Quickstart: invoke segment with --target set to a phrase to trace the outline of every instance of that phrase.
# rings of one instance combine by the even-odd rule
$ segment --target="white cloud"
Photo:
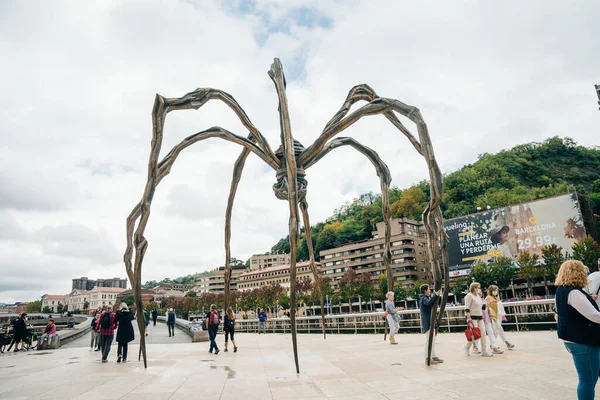
[[[368,82],[378,93],[419,107],[427,121],[441,169],[447,173],[475,160],[477,155],[556,135],[570,136],[583,145],[594,145],[600,119],[593,87],[599,80],[600,56],[596,50],[600,29],[596,21],[600,6],[594,1],[579,2],[577,8],[563,2],[538,0],[524,4],[449,3],[438,1],[412,3],[386,2],[374,7],[372,2],[231,1],[219,4],[198,1],[146,2],[3,2],[0,6],[0,51],[8,61],[0,64],[0,113],[3,168],[0,174],[0,271],[5,279],[0,288],[0,301],[30,300],[46,292],[68,292],[72,278],[86,275],[92,278],[126,276],[121,260],[125,243],[125,218],[141,196],[145,183],[152,128],[150,116],[155,93],[177,98],[199,87],[217,87],[233,95],[275,149],[280,145],[276,95],[266,72],[275,56],[280,57],[288,74],[288,96],[294,136],[306,146],[313,142],[354,85]],[[161,279],[210,269],[224,262],[224,216],[233,164],[241,148],[213,138],[185,150],[157,190],[146,235],[150,243],[144,265],[144,279]],[[232,255],[244,259],[257,252],[267,251],[287,231],[288,205],[272,196],[275,173],[254,155],[249,156],[236,199],[232,227]],[[371,164],[352,148],[340,148],[308,170],[310,217],[315,223],[329,216],[336,207],[366,191],[379,192],[379,183]],[[394,184],[404,188],[427,177],[426,166],[403,137],[383,117],[366,117],[344,132],[377,151],[391,169]],[[218,125],[244,136],[247,132],[226,105],[211,102],[198,111],[172,112],[167,119],[161,156],[188,135]]]

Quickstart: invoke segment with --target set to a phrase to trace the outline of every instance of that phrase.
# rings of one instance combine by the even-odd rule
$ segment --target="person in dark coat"
[[[153,322],[153,326],[156,326],[156,324],[158,313],[156,309],[154,309],[151,314]]]
[[[166,323],[168,327],[169,335],[169,337],[174,336],[174,329],[176,321],[176,315],[173,309],[174,308],[169,308],[167,313],[166,316]]]
[[[443,360],[436,355],[435,346],[435,338],[438,326],[431,327],[431,318],[432,308],[436,302],[437,298],[441,296],[441,291],[434,292],[433,294],[428,284],[422,284],[420,288],[419,306],[422,329],[426,336],[425,345],[425,358],[427,364],[427,359],[429,343],[430,330],[434,329],[432,344],[431,359],[431,364],[443,363]]]
[[[120,311],[116,313],[115,322],[118,322],[118,329],[116,335],[116,340],[118,344],[118,350],[117,354],[118,356],[117,363],[121,362],[125,363],[127,359],[128,349],[128,343],[134,340],[135,337],[132,323],[133,317],[133,313],[128,308],[127,303],[121,303]]]
[[[8,349],[9,352],[13,345],[15,345],[15,349],[14,352],[22,351],[24,348],[25,340],[27,336],[27,330],[26,319],[27,313],[22,313],[20,317],[12,321],[11,321],[13,336],[13,340]],[[19,351],[18,347],[19,341],[21,344],[21,348]]]

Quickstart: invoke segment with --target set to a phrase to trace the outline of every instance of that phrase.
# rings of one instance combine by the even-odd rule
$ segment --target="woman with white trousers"
[[[475,281],[470,284],[470,291],[465,298],[465,303],[467,324],[478,328],[481,332],[481,337],[480,341],[481,345],[482,356],[486,357],[490,357],[494,356],[488,350],[485,332],[485,326],[482,313],[484,303],[481,297],[481,285]],[[468,341],[464,348],[464,352],[466,356],[470,356],[470,350],[473,344],[473,341]]]

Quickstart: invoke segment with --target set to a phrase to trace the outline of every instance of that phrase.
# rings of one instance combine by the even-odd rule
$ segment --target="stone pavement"
[[[116,348],[112,349],[108,364],[100,363],[98,353],[90,352],[85,348],[66,348],[58,350],[0,355],[0,398],[7,399],[197,399],[407,399],[464,400],[525,399],[576,399],[577,377],[570,356],[554,332],[509,333],[509,337],[516,346],[514,350],[489,358],[463,355],[464,334],[442,334],[438,336],[438,353],[447,362],[430,367],[424,366],[423,335],[407,334],[398,336],[398,346],[389,345],[381,335],[331,335],[325,340],[319,335],[298,335],[301,374],[295,374],[290,334],[236,334],[239,352],[208,354],[208,343],[149,344],[149,365],[146,370],[136,357],[139,345],[132,345],[130,359],[127,364],[116,364]],[[223,336],[217,340],[222,349]]]

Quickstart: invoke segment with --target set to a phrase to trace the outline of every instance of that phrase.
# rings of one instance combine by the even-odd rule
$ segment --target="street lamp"
[[[362,311],[362,299],[360,295],[358,296],[359,300],[359,313],[363,312]]]
[[[516,297],[515,294],[514,284],[512,278],[511,280],[511,286],[513,297],[514,298]]]
[[[326,295],[327,314],[330,314],[330,308],[329,297],[330,296]]]

